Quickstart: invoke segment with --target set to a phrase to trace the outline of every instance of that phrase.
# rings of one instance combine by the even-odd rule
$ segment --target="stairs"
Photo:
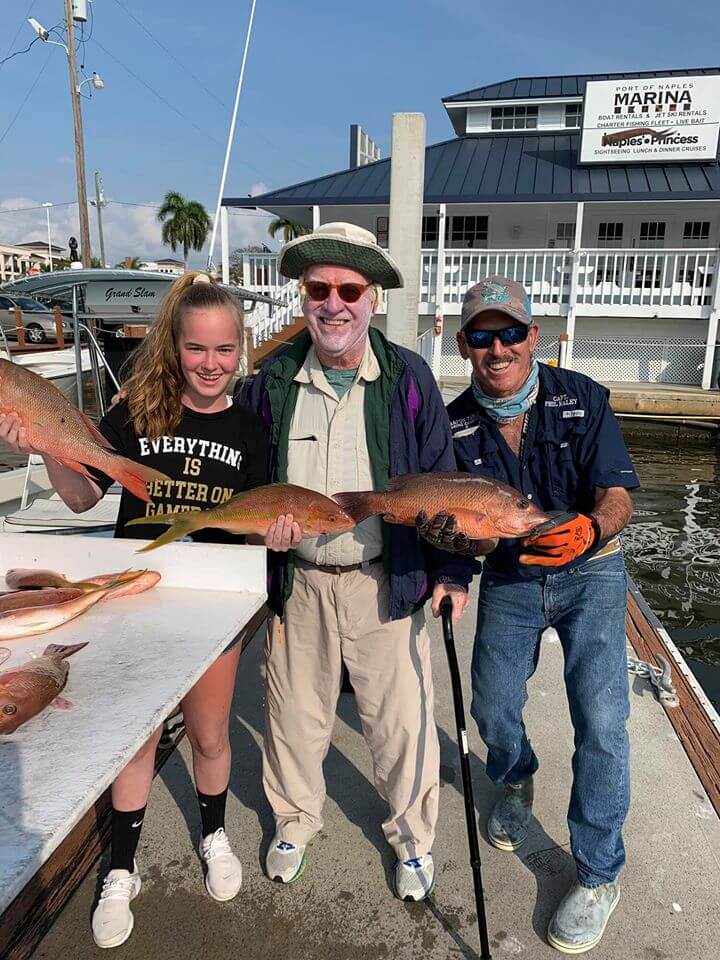
[[[256,363],[264,359],[281,346],[291,340],[306,327],[302,316],[301,297],[297,281],[290,280],[272,294],[274,299],[281,301],[280,305],[259,303],[245,318],[249,329],[251,325],[254,353],[252,362]]]

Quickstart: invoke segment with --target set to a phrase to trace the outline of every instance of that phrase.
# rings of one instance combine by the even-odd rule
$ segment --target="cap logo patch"
[[[510,296],[507,289],[504,285],[494,282],[489,281],[481,283],[481,295],[483,303],[495,303],[506,302],[510,300]]]

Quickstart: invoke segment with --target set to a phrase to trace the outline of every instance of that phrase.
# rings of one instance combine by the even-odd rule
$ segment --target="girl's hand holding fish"
[[[11,412],[9,413],[0,413],[0,442],[3,442],[11,448],[14,453],[25,455],[29,455],[35,452],[29,444],[27,437],[27,433],[16,413]]]
[[[301,528],[291,514],[281,515],[271,525],[263,541],[267,549],[277,552],[286,552],[299,544],[302,538]]]

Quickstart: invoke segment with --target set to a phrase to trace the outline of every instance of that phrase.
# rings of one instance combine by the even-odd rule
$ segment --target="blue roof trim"
[[[426,148],[424,197],[426,203],[547,202],[720,199],[720,164],[707,162],[660,164],[637,164],[577,165],[581,134],[561,132],[543,133],[519,131],[501,133],[467,134]],[[363,167],[342,171],[250,198],[223,198],[225,206],[270,208],[277,206],[388,204],[390,188],[390,157]]]
[[[454,102],[523,99],[537,97],[547,98],[556,97],[576,97],[584,95],[586,83],[590,81],[601,80],[643,79],[666,76],[682,77],[716,75],[720,73],[720,67],[678,69],[634,72],[608,73],[543,77],[527,77],[515,78],[444,97],[441,102],[448,105]]]

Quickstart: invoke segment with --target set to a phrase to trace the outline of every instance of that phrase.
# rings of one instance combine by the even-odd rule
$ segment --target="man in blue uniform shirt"
[[[506,787],[488,822],[489,841],[501,850],[515,851],[526,839],[532,812],[534,774],[539,764],[525,730],[522,713],[527,697],[527,681],[537,666],[541,633],[549,626],[555,627],[564,648],[566,689],[575,733],[574,774],[568,817],[572,851],[577,867],[577,879],[555,912],[548,929],[548,941],[561,952],[581,953],[598,944],[619,896],[618,874],[625,861],[621,830],[629,805],[629,752],[626,725],[629,709],[625,635],[626,573],[618,535],[633,514],[629,491],[639,484],[604,387],[582,374],[536,362],[533,355],[539,329],[532,321],[530,301],[521,285],[502,277],[490,277],[468,290],[463,305],[458,344],[461,355],[472,362],[472,385],[449,406],[458,469],[490,477],[512,485],[543,510],[564,513],[552,529],[521,540],[471,541],[455,532],[455,517],[420,518],[419,530],[434,543],[472,555],[488,554],[481,575],[477,630],[472,661],[473,715],[488,749],[487,773]]]

